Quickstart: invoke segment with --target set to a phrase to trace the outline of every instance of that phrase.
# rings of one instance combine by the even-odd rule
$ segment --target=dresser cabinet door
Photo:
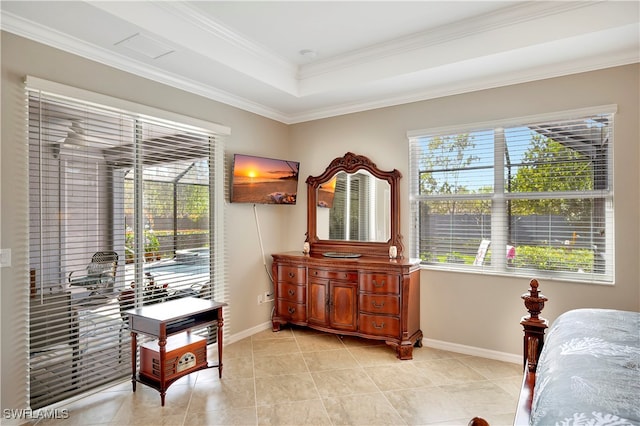
[[[357,288],[358,284],[357,280],[358,274],[352,271],[329,270],[310,268],[309,273],[308,298],[307,304],[308,308],[308,319],[309,323],[323,326],[338,330],[357,331]]]
[[[357,283],[351,283],[336,281],[330,281],[330,324],[332,328],[344,330],[355,331],[357,328]]]
[[[308,286],[308,299],[307,303],[308,321],[310,323],[321,325],[328,325],[328,288],[329,290],[328,281],[324,280],[318,280],[310,279]]]

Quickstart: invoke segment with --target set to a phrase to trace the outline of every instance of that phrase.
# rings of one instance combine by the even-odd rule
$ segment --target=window
[[[202,128],[72,98],[29,87],[27,95],[29,116],[30,244],[31,293],[30,306],[30,408],[39,408],[130,375],[130,338],[122,311],[138,306],[189,296],[212,298],[222,301],[226,299],[224,256],[216,256],[224,247],[221,212],[224,201],[223,149],[219,134]],[[216,334],[205,328],[196,332],[214,339]],[[33,86],[44,84],[36,79]]]
[[[415,227],[412,255],[420,258],[423,264],[443,269],[541,277],[545,276],[587,282],[613,283],[614,272],[612,158],[614,106],[451,128],[409,132],[412,219]]]

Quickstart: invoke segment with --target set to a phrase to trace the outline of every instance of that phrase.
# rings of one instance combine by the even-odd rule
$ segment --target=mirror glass
[[[317,235],[319,239],[326,240],[372,242],[388,242],[391,237],[391,187],[389,182],[375,177],[369,171],[362,169],[351,174],[340,170],[327,181],[320,184],[317,189],[316,197],[317,201],[316,222]]]

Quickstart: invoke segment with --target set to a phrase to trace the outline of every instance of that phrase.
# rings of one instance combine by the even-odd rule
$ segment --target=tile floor
[[[399,362],[391,348],[380,342],[321,333],[301,328],[285,328],[277,334],[267,330],[224,347],[223,378],[219,380],[217,369],[203,370],[180,379],[167,390],[165,407],[161,407],[159,393],[141,384],[133,394],[130,381],[116,385],[104,391],[73,402],[67,406],[69,418],[64,420],[42,420],[39,425],[224,425],[466,425],[473,416],[482,416],[493,425],[512,425],[522,375],[520,365],[427,348],[415,348],[413,360]],[[215,350],[210,349],[209,359],[218,358]]]

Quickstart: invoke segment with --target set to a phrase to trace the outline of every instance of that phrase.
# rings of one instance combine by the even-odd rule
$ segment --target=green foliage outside
[[[587,249],[579,249],[568,247],[550,247],[520,246],[516,248],[516,255],[510,266],[517,268],[550,271],[581,272],[589,273],[592,272],[594,261],[594,251]],[[453,252],[446,254],[442,254],[435,256],[429,252],[423,252],[421,255],[421,261],[439,264],[459,264],[472,265],[475,259],[475,255]],[[491,264],[491,249],[486,255],[483,263],[487,265]]]
[[[559,191],[576,192],[589,191],[593,189],[592,165],[590,160],[578,152],[550,139],[534,134],[531,139],[531,145],[528,151],[524,154],[523,165],[519,166],[516,174],[511,180],[511,192],[516,193],[561,192]],[[545,214],[562,216],[571,221],[589,219],[592,212],[590,199],[575,198],[569,199],[557,199],[531,200],[525,199],[512,203],[512,215],[520,215]]]

